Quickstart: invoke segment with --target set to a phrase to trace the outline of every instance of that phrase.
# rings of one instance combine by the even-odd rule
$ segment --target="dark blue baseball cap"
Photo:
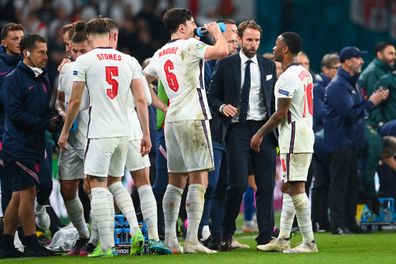
[[[369,53],[366,51],[361,51],[356,47],[351,46],[347,46],[342,49],[339,54],[339,58],[341,63],[348,59],[355,58],[361,58]]]

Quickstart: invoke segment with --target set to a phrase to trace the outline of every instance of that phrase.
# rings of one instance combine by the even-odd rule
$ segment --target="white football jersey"
[[[172,40],[165,45],[154,54],[149,64],[144,71],[148,74],[159,78],[163,84],[170,103],[166,116],[165,122],[170,122],[186,120],[206,120],[211,119],[210,111],[208,106],[204,84],[204,55],[207,45],[193,38],[186,40],[178,39]]]
[[[77,130],[69,132],[68,143],[70,149],[81,150],[85,149],[86,138],[87,128],[89,117],[88,111],[89,103],[89,99],[87,89],[84,89],[80,107],[80,111],[79,111],[75,121],[77,125]],[[67,105],[72,93],[73,79],[73,70],[75,66],[75,61],[64,65],[59,75],[59,83],[58,90],[64,92],[65,96],[65,100],[66,112],[67,110]]]
[[[74,72],[73,70],[74,81],[84,81],[89,92],[90,104],[90,118],[88,126],[88,138],[96,138],[117,137],[130,136],[130,130],[128,112],[131,106],[131,92],[130,85],[133,79],[139,78],[143,78],[143,76],[140,65],[135,59],[128,55],[111,48],[95,48],[95,49],[77,58]]]
[[[291,98],[292,102],[287,117],[279,126],[279,141],[280,153],[313,153],[314,135],[312,125],[313,103],[313,84],[311,74],[303,67],[296,64],[291,64],[280,76],[275,85],[275,91],[276,105],[278,98]]]

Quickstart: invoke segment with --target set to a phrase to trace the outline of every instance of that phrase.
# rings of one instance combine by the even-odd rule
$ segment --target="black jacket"
[[[230,104],[238,108],[240,104],[241,80],[241,61],[239,53],[237,53],[217,62],[213,76],[210,85],[208,93],[208,101],[213,115],[217,115],[218,118],[213,118],[211,126],[213,131],[212,136],[214,141],[224,144],[228,128],[231,121],[231,117],[227,117],[219,112],[221,105],[226,104]],[[261,77],[261,90],[267,111],[267,119],[275,112],[275,105],[274,88],[276,80],[276,67],[274,62],[260,56],[257,56]],[[271,79],[267,80],[267,75],[272,75]],[[277,137],[274,132],[275,139]]]

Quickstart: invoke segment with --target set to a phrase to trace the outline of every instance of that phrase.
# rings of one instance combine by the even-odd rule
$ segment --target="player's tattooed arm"
[[[291,98],[278,98],[277,105],[278,106],[276,111],[275,112],[269,119],[256,133],[252,138],[251,141],[251,148],[256,151],[260,151],[260,147],[263,139],[265,135],[266,135],[276,128],[287,116],[291,103]]]

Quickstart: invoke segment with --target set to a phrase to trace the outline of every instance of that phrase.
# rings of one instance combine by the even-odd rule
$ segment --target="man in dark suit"
[[[276,79],[276,67],[274,62],[257,55],[262,29],[255,21],[244,21],[238,27],[238,38],[241,47],[241,51],[218,62],[210,86],[208,93],[209,104],[214,115],[218,114],[217,123],[211,125],[220,128],[212,135],[214,141],[225,143],[229,169],[229,175],[225,206],[225,213],[223,223],[222,250],[230,250],[232,237],[236,229],[235,222],[239,212],[239,207],[243,194],[247,187],[248,163],[249,157],[252,160],[255,178],[257,185],[256,199],[259,234],[256,240],[258,245],[265,244],[270,241],[274,225],[273,204],[273,195],[277,138],[273,133],[262,143],[260,152],[255,152],[250,149],[250,139],[274,111],[274,86]]]

